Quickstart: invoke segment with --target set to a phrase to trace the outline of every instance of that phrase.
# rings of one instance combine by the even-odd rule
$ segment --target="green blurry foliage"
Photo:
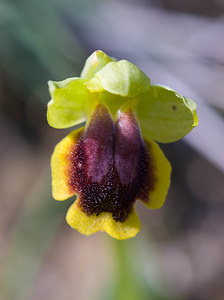
[[[34,1],[23,0],[14,2],[8,1],[0,2],[0,28],[1,32],[0,47],[0,60],[1,58],[0,68],[1,72],[10,74],[11,78],[11,85],[21,85],[25,88],[30,90],[30,92],[38,94],[38,99],[47,102],[47,97],[42,97],[43,90],[46,90],[46,81],[50,78],[56,78],[60,75],[59,79],[70,76],[78,75],[82,64],[82,58],[85,59],[82,47],[77,39],[73,28],[69,28],[69,25],[66,20],[66,11],[70,11],[74,14],[80,14],[89,1],[71,1],[67,0],[63,1],[53,1],[49,0],[43,1]]]

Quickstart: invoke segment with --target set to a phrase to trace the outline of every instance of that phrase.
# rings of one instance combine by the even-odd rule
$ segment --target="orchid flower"
[[[89,235],[98,231],[104,231],[113,237],[121,240],[133,237],[140,231],[140,222],[134,207],[136,200],[140,200],[147,208],[156,209],[162,206],[165,200],[170,184],[171,165],[155,141],[163,143],[173,142],[179,140],[192,130],[198,124],[195,101],[185,98],[170,88],[159,85],[151,85],[148,77],[132,63],[126,60],[117,60],[108,56],[104,52],[97,50],[87,60],[80,77],[70,78],[60,82],[49,81],[49,87],[51,99],[48,105],[47,118],[50,125],[56,128],[67,128],[86,122],[85,126],[73,131],[56,145],[51,161],[52,175],[52,189],[53,197],[57,200],[65,200],[75,195],[78,197],[69,209],[66,218],[69,225],[85,235]]]

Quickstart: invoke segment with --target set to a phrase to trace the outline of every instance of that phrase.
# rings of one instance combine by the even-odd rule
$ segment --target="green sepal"
[[[87,59],[85,63],[84,67],[81,73],[81,78],[87,79],[88,80],[92,78],[95,74],[97,72],[107,64],[110,62],[115,61],[117,60],[111,57],[110,57],[100,50],[97,50],[91,54]]]
[[[123,60],[116,62],[110,62],[97,72],[94,77],[90,80],[88,84],[90,91],[98,91],[102,89],[107,91],[112,94],[119,95],[125,97],[133,97],[145,91],[150,85],[150,79],[139,69],[133,64],[125,60]]]
[[[86,121],[86,109],[85,111],[86,100],[89,95],[88,89],[85,85],[85,80],[78,78],[70,78],[60,82],[48,81],[50,94],[52,98],[48,104],[47,115],[47,119],[50,126],[57,128],[67,128],[81,123]]]
[[[197,105],[194,101],[188,98],[185,98],[170,88],[164,86],[152,85],[149,89],[139,96],[136,100],[137,102],[135,107],[137,116],[140,124],[143,135],[162,143],[167,143],[176,141],[182,138],[194,128],[198,125],[198,120],[196,112]]]

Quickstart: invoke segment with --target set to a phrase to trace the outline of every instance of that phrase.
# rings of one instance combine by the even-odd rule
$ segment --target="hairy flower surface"
[[[171,166],[155,141],[164,143],[176,141],[183,137],[197,125],[196,105],[193,100],[183,97],[168,87],[150,84],[150,79],[133,64],[125,60],[117,61],[98,50],[93,53],[87,60],[80,78],[70,78],[60,82],[49,82],[50,93],[52,98],[48,105],[47,118],[50,125],[56,128],[66,128],[86,122],[86,126],[73,131],[56,146],[51,160],[53,197],[57,200],[64,200],[77,194],[77,199],[68,211],[66,219],[69,225],[85,235],[89,235],[98,231],[105,231],[113,237],[119,239],[126,239],[135,236],[140,229],[140,223],[134,207],[136,200],[140,200],[149,208],[154,209],[163,206],[170,183]]]

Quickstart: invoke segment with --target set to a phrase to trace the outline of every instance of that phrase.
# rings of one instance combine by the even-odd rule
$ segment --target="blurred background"
[[[224,0],[157,0],[103,0],[31,0],[0,0],[0,211],[0,300],[74,299],[81,300],[110,299],[139,300],[224,300],[224,97]],[[142,229],[135,239],[122,242],[116,241],[105,234],[98,233],[88,238],[69,228],[64,219],[67,209],[75,199],[59,202],[52,200],[50,182],[50,157],[56,143],[71,130],[58,130],[51,128],[46,121],[46,106],[49,99],[47,84],[48,79],[56,81],[79,75],[87,56],[97,48],[118,59],[128,59],[144,71],[151,79],[153,84],[168,85],[183,95],[194,99],[198,104],[199,126],[183,140],[161,146],[173,165],[172,184],[164,207],[156,211],[145,210],[140,203],[137,207],[142,223]]]

